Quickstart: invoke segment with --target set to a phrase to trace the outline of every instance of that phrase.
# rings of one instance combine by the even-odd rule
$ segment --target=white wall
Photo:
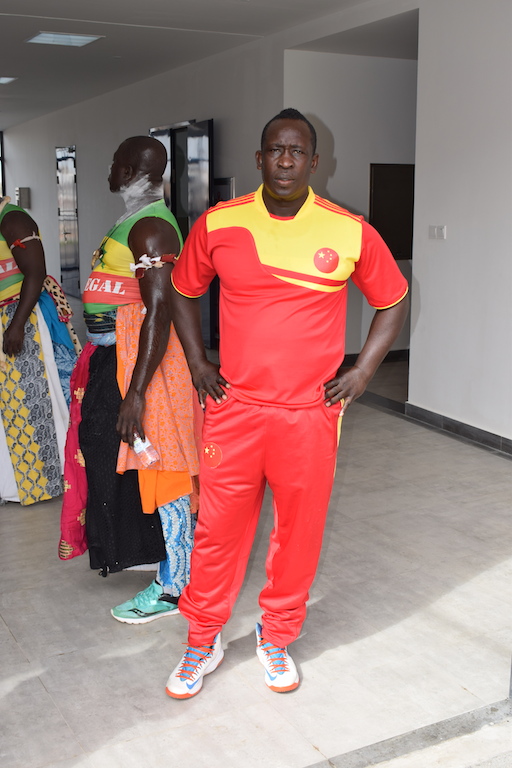
[[[42,229],[51,271],[58,272],[58,251],[54,146],[77,143],[80,243],[83,275],[87,274],[90,254],[121,209],[106,188],[107,167],[114,149],[126,136],[187,118],[214,118],[217,129],[218,175],[236,177],[238,194],[250,191],[259,181],[251,161],[263,122],[284,106],[284,69],[288,69],[286,102],[300,83],[289,76],[287,48],[419,6],[420,12],[416,154],[415,233],[409,401],[419,407],[512,439],[512,314],[509,307],[512,278],[511,238],[512,182],[512,50],[510,43],[512,4],[509,0],[370,0],[364,4],[212,58],[6,131],[7,182],[10,193],[17,186],[29,186],[33,194],[33,213]],[[299,108],[314,110],[334,137],[340,111],[323,81],[310,83],[319,103],[304,103],[305,90],[296,93]],[[333,198],[364,211],[363,196],[357,183],[348,185],[338,170],[326,178],[326,187]],[[448,235],[446,242],[428,240],[429,224],[446,224]],[[369,101],[352,94],[351,103],[365,114]],[[390,154],[393,141],[386,143]]]
[[[511,227],[512,195],[512,48],[510,44],[512,25],[512,3],[508,0],[430,0],[421,4],[419,53],[413,304],[412,313],[409,403],[505,437],[512,438],[512,250]],[[428,238],[428,224],[447,225],[447,240],[437,241]]]
[[[230,51],[207,60],[164,74],[15,127],[4,132],[7,193],[14,197],[15,186],[29,186],[32,191],[31,214],[39,224],[42,233],[49,273],[60,276],[58,237],[55,146],[77,145],[77,179],[81,280],[82,288],[90,270],[91,256],[103,236],[123,210],[121,200],[109,192],[107,182],[108,168],[117,145],[128,136],[147,133],[149,128],[167,125],[184,120],[214,118],[217,176],[235,176],[236,194],[244,194],[256,187],[260,180],[254,159],[263,123],[282,108],[282,50],[269,48],[264,41],[257,45],[244,46],[243,52]]]
[[[318,134],[319,167],[312,179],[312,185],[317,193],[354,212],[368,216],[370,163],[414,163],[417,65],[415,61],[399,60],[288,50],[284,59],[284,104],[299,109],[312,121]],[[347,322],[347,353],[358,353],[366,337],[373,312],[360,292],[349,283],[349,302]],[[407,349],[409,345],[409,322],[395,344],[393,349]],[[410,276],[410,263],[406,262],[401,265],[406,276]]]

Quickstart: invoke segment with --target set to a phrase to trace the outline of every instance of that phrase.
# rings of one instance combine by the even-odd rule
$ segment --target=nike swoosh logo
[[[271,681],[274,681],[277,677],[277,675],[272,676],[267,670],[267,674]]]
[[[193,690],[191,689],[196,685],[199,680],[199,677],[198,679],[191,684],[190,685],[187,681],[186,685],[189,690]]]

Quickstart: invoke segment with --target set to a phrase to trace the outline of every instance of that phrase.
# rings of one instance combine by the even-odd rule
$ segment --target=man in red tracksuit
[[[180,612],[189,620],[189,647],[167,681],[167,693],[174,698],[189,698],[201,690],[204,675],[214,671],[224,657],[219,633],[229,617],[244,578],[267,482],[274,495],[274,523],[266,563],[267,581],[260,595],[263,624],[256,624],[257,654],[265,669],[265,683],[276,692],[293,691],[299,684],[299,675],[286,647],[298,637],[305,619],[308,591],[315,576],[334,474],[341,416],[351,402],[361,395],[402,327],[408,308],[408,286],[383,240],[371,226],[358,217],[315,195],[308,182],[317,165],[315,128],[297,110],[284,110],[265,126],[256,160],[264,181],[256,192],[212,207],[195,224],[172,274],[175,322],[205,414],[200,476],[201,502],[191,566],[191,578],[179,601]],[[353,368],[343,370],[347,285],[350,277],[376,311],[365,345]],[[220,369],[207,360],[201,338],[198,300],[216,274],[220,282]]]

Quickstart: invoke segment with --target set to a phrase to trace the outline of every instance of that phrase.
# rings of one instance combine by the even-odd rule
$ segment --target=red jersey
[[[324,384],[334,376],[344,358],[347,291],[347,280],[351,278],[374,308],[383,309],[398,303],[407,294],[408,286],[387,246],[373,227],[357,216],[315,195],[311,189],[304,204],[293,218],[271,216],[264,204],[261,186],[255,193],[219,204],[205,212],[193,226],[172,275],[173,284],[180,294],[195,298],[204,294],[214,276],[218,274],[220,283],[219,324],[221,373],[231,386],[230,394],[240,401],[293,408],[317,405],[324,400]]]

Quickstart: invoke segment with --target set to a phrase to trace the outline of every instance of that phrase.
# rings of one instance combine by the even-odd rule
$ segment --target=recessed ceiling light
[[[99,39],[104,36],[88,35],[65,33],[41,32],[25,42],[34,43],[75,47],[82,47]]]
[[[3,76],[5,77],[0,77],[0,85],[8,84],[12,82],[18,78],[14,77],[9,77]]]

